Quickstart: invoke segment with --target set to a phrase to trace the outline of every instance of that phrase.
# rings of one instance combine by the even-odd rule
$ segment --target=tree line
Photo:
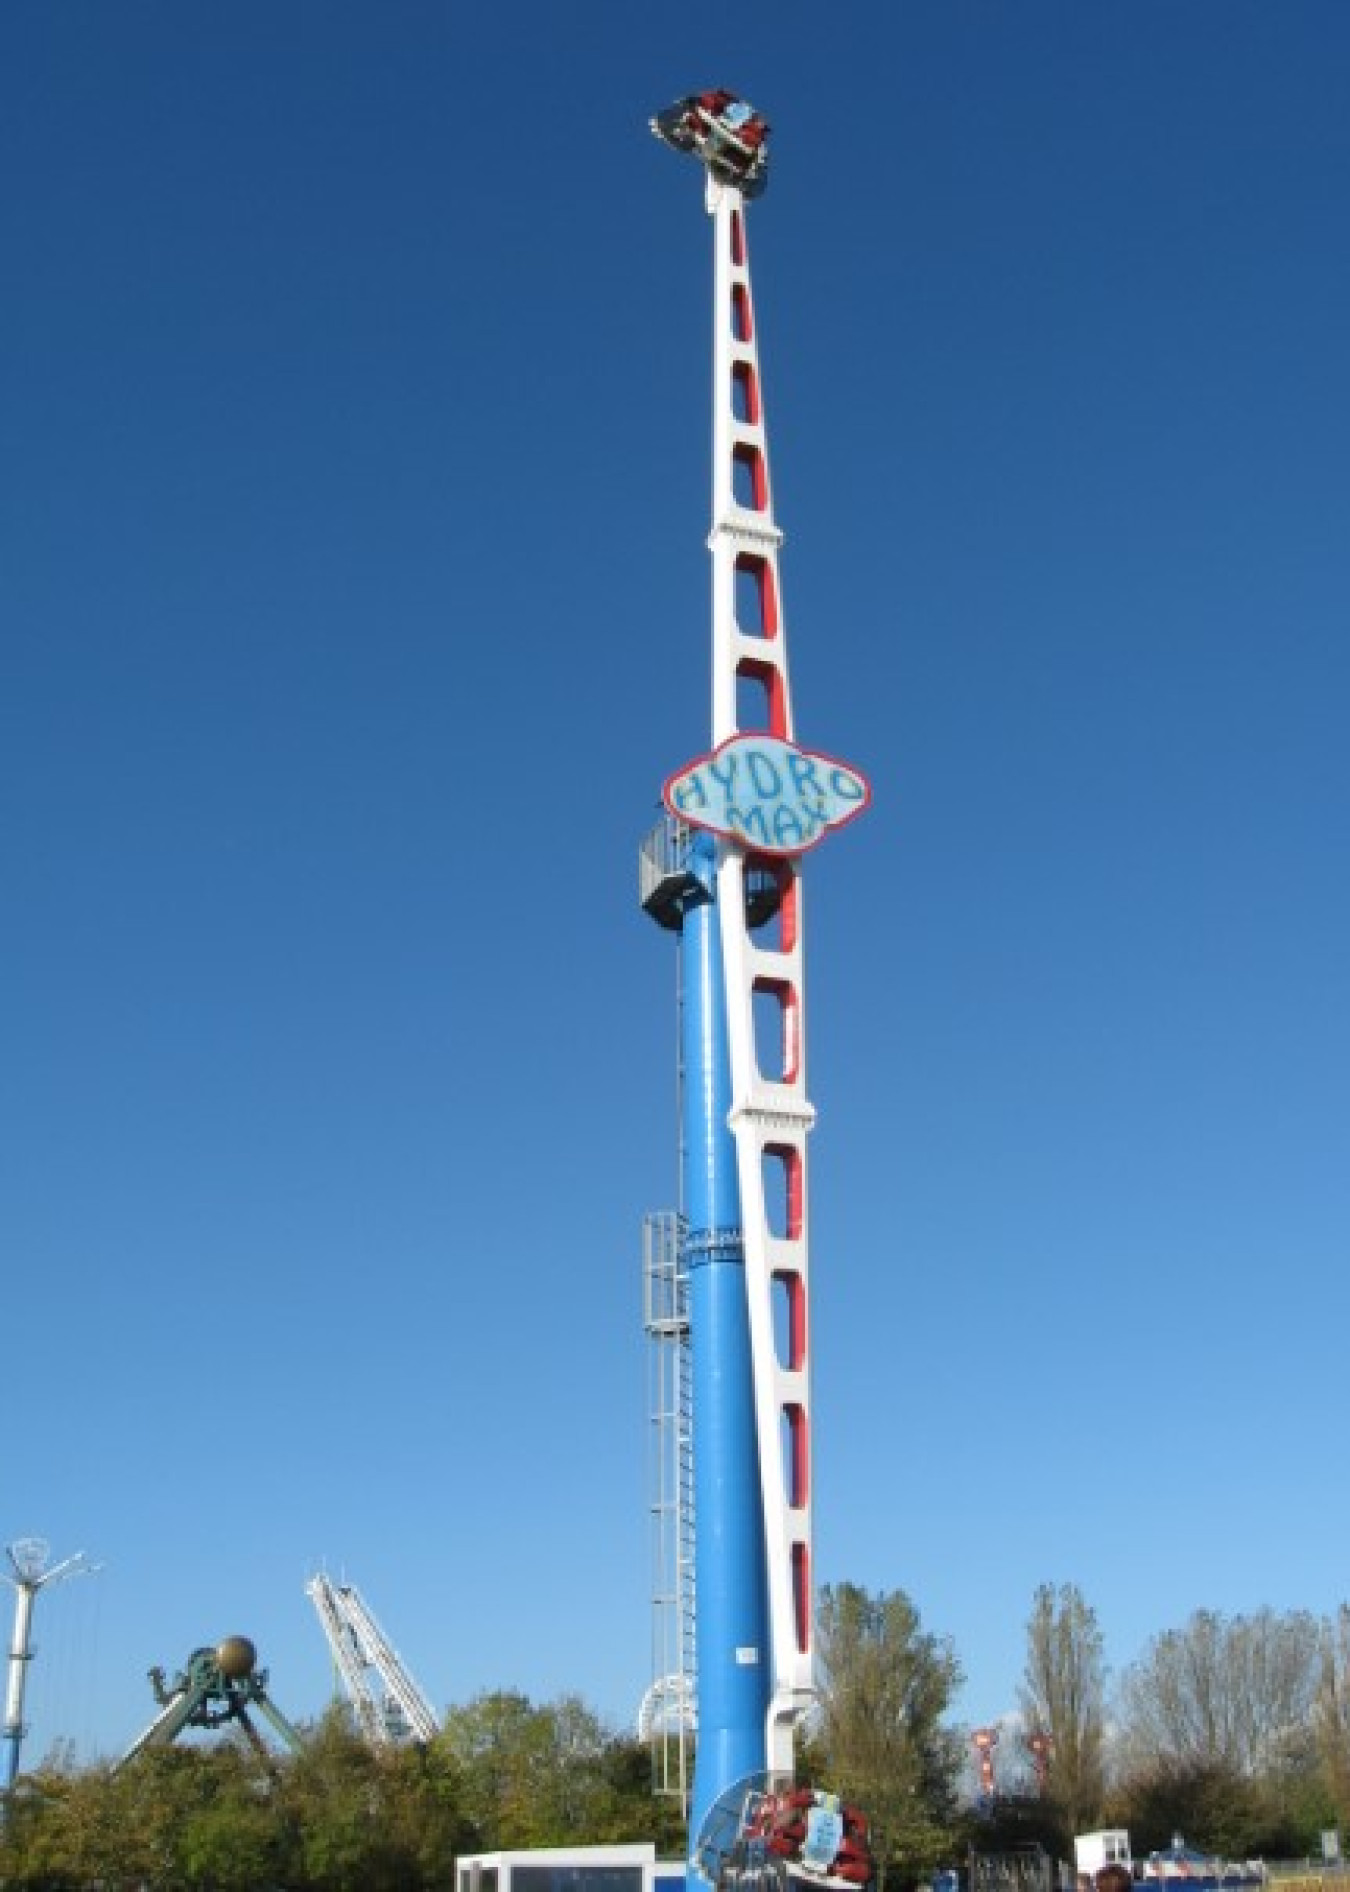
[[[1076,1586],[1043,1584],[1036,1590],[1026,1628],[1025,1663],[1017,1710],[998,1731],[994,1794],[983,1795],[972,1778],[971,1730],[954,1729],[946,1713],[962,1678],[952,1646],[925,1632],[903,1594],[872,1596],[849,1585],[825,1594],[819,1616],[824,1685],[820,1725],[822,1771],[873,1814],[882,1862],[901,1883],[915,1881],[975,1850],[994,1853],[1014,1844],[1040,1843],[1056,1858],[1072,1861],[1074,1834],[1109,1826],[1129,1829],[1136,1856],[1168,1846],[1178,1831],[1207,1851],[1232,1859],[1305,1857],[1319,1851],[1323,1831],[1350,1828],[1350,1606],[1330,1618],[1265,1609],[1231,1617],[1199,1609],[1180,1627],[1157,1635],[1109,1689],[1102,1633],[1095,1612]]]
[[[1034,1841],[1067,1860],[1075,1831],[1127,1826],[1137,1854],[1167,1844],[1176,1830],[1226,1858],[1306,1856],[1327,1827],[1350,1827],[1350,1606],[1331,1619],[1266,1610],[1229,1618],[1204,1610],[1154,1639],[1110,1689],[1097,1615],[1074,1585],[1043,1585],[1032,1599],[1018,1712],[1001,1730],[995,1795],[973,1792],[970,1735],[952,1716],[963,1673],[952,1643],[926,1628],[908,1596],[844,1583],[819,1598],[820,1709],[800,1744],[800,1778],[839,1791],[869,1814],[883,1884],[895,1892],[968,1855]],[[577,1696],[542,1704],[505,1690],[453,1709],[427,1745],[371,1748],[337,1706],[311,1729],[299,1754],[263,1757],[236,1740],[147,1750],[126,1766],[75,1767],[54,1758],[20,1780],[0,1829],[0,1885],[49,1892],[80,1888],[201,1888],[203,1892],[451,1892],[456,1855],[501,1849],[655,1840],[659,1857],[683,1857],[687,1843],[677,1802],[654,1796],[647,1746],[611,1728]]]
[[[1020,1703],[1022,1723],[1051,1737],[1045,1798],[1060,1839],[1102,1824],[1129,1828],[1136,1853],[1164,1847],[1178,1830],[1227,1858],[1298,1857],[1319,1851],[1322,1831],[1350,1827],[1350,1606],[1329,1617],[1265,1609],[1232,1618],[1201,1608],[1181,1626],[1155,1636],[1108,1696],[1102,1639],[1095,1615],[1074,1585],[1044,1586],[1037,1591],[1028,1628],[1026,1674]]]
[[[430,1743],[374,1747],[359,1734],[347,1709],[336,1705],[310,1728],[296,1754],[260,1754],[240,1737],[146,1749],[125,1765],[70,1766],[54,1760],[20,1779],[0,1831],[0,1885],[52,1892],[195,1888],[218,1892],[451,1892],[455,1856],[479,1851],[655,1839],[659,1849],[680,1857],[684,1836],[675,1803],[653,1799],[647,1746],[613,1731],[576,1696],[537,1705],[520,1693],[501,1690],[452,1710]]]
[[[1225,1859],[1300,1858],[1319,1852],[1324,1830],[1350,1830],[1350,1605],[1329,1618],[1267,1609],[1231,1617],[1199,1609],[1181,1627],[1158,1634],[1109,1689],[1102,1633],[1094,1610],[1074,1584],[1039,1586],[1027,1621],[1024,1671],[1016,1713],[998,1731],[994,1793],[982,1794],[972,1776],[972,1730],[957,1727],[949,1715],[963,1676],[952,1644],[926,1631],[903,1592],[872,1594],[849,1583],[824,1592],[819,1607],[820,1712],[805,1758],[809,1773],[857,1801],[870,1814],[885,1879],[913,1884],[969,1855],[1037,1842],[1058,1859],[1072,1861],[1074,1834],[1109,1826],[1129,1829],[1136,1856],[1168,1846],[1176,1832]]]

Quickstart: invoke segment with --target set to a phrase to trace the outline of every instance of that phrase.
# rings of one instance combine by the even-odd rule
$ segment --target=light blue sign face
[[[870,801],[870,787],[861,773],[834,759],[768,735],[738,735],[711,753],[692,762],[665,783],[663,802],[674,817],[767,854],[796,855],[814,846],[827,832],[860,814]]]
[[[806,1837],[802,1849],[803,1862],[818,1870],[828,1872],[839,1850],[843,1837],[843,1820],[838,1808],[814,1807],[808,1812]]]

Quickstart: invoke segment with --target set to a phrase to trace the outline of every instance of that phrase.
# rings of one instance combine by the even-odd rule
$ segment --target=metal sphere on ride
[[[223,1640],[215,1649],[215,1661],[222,1675],[230,1679],[242,1679],[252,1673],[257,1663],[257,1650],[251,1640],[241,1635],[234,1635]]]

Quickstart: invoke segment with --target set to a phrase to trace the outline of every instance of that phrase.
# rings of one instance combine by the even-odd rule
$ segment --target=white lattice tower
[[[438,1731],[434,1712],[354,1585],[335,1585],[321,1572],[306,1585],[306,1593],[312,1601],[363,1734],[373,1743],[386,1745],[407,1734],[426,1743]]]

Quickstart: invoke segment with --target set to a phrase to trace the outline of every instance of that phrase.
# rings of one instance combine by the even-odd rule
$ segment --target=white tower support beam
[[[758,859],[742,846],[720,843],[718,903],[724,962],[733,1103],[730,1118],[737,1149],[768,1576],[773,1672],[766,1731],[768,1767],[773,1776],[792,1775],[793,1730],[814,1696],[814,1646],[811,1556],[810,1419],[806,1138],[816,1115],[806,1096],[803,886],[795,858]],[[714,474],[711,550],[713,565],[713,747],[752,730],[794,741],[778,556],[783,534],[775,527],[743,201],[739,190],[709,179],[708,205],[715,222]],[[781,898],[772,946],[760,943],[749,927],[746,870],[776,874]],[[756,1045],[756,1005],[777,1025]]]

